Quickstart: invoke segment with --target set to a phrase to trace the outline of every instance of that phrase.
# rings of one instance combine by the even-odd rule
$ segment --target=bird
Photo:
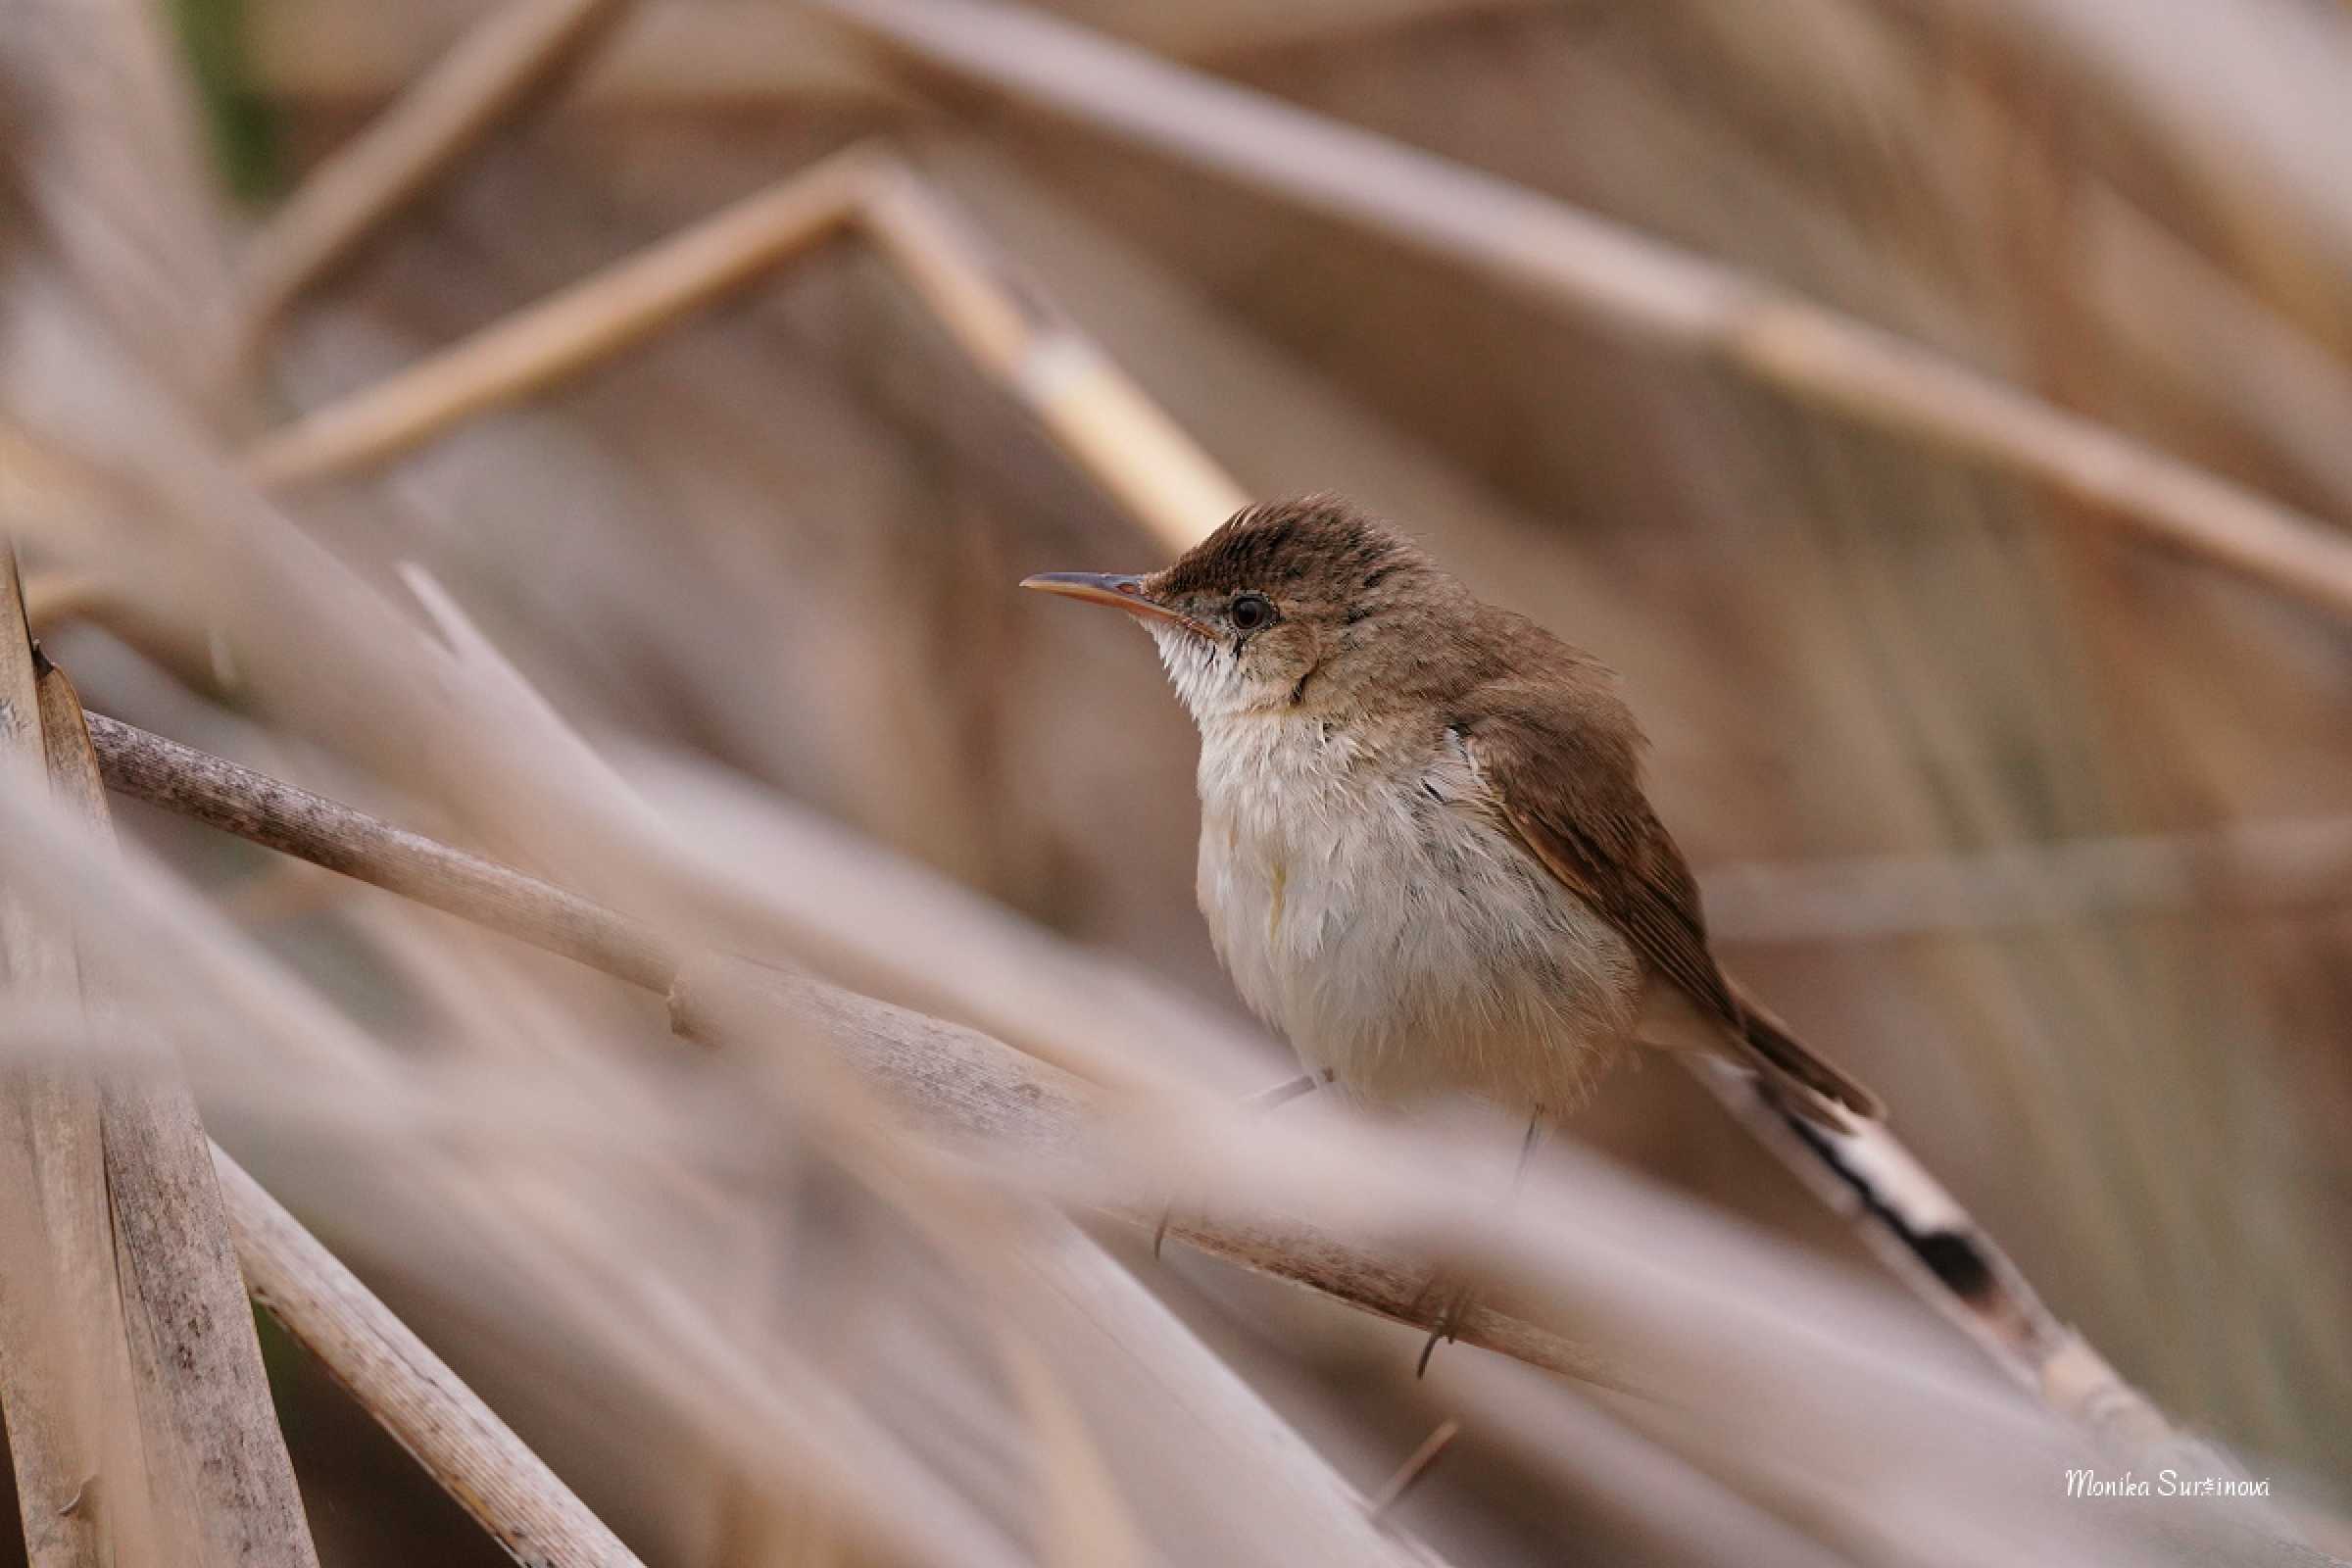
[[[1702,1053],[1743,1068],[1781,1107],[1833,1131],[1884,1115],[1877,1096],[1814,1051],[1723,970],[1711,951],[1695,879],[1645,793],[1644,737],[1608,665],[1521,614],[1484,603],[1407,534],[1339,496],[1321,494],[1242,509],[1165,569],[1147,573],[1046,572],[1020,586],[1124,611],[1150,631],[1174,692],[1200,730],[1198,899],[1216,953],[1245,1003],[1289,1040],[1309,1073],[1363,1101],[1400,1107],[1464,1095],[1529,1117],[1521,1162],[1545,1124],[1584,1105],[1612,1067],[1636,1048]],[[1460,1320],[1452,1308],[1429,1346]]]

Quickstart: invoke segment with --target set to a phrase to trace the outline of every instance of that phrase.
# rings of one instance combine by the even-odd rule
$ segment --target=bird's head
[[[1120,609],[1136,616],[1154,637],[1175,690],[1199,722],[1252,712],[1363,706],[1410,683],[1461,591],[1411,540],[1335,497],[1317,496],[1243,510],[1169,567],[1152,574],[1050,573],[1029,577],[1021,586]]]

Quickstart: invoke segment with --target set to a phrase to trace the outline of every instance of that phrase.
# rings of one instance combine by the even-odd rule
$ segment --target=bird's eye
[[[1247,593],[1237,597],[1232,603],[1229,612],[1233,624],[1237,630],[1246,633],[1254,631],[1270,624],[1275,617],[1273,603],[1262,595]]]

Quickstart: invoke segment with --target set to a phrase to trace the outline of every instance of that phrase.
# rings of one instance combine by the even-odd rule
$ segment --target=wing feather
[[[1710,951],[1696,880],[1642,791],[1633,724],[1594,723],[1598,713],[1524,699],[1455,725],[1499,817],[1549,873],[1622,931],[1647,964],[1724,1024],[1727,1047],[1771,1077],[1871,1119],[1882,1114],[1876,1096],[1796,1041],[1770,1013],[1747,1002],[1723,973]],[[1580,692],[1586,706],[1616,702],[1612,694]]]

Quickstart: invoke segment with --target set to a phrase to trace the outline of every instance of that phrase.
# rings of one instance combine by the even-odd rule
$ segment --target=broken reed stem
[[[295,1340],[311,1352],[478,1524],[520,1563],[578,1564],[585,1568],[638,1568],[638,1559],[467,1386],[217,1144],[211,1152],[247,1288]]]
[[[1101,1115],[1100,1089],[985,1035],[748,960],[670,950],[642,924],[555,886],[100,714],[89,713],[90,732],[109,787],[572,958],[667,997],[680,1034],[706,1042],[759,1047],[788,1029],[819,1028],[868,1079],[921,1119],[954,1132],[1011,1139],[1031,1152],[1070,1148],[1084,1138]],[[1179,1220],[1167,1232],[1203,1251],[1293,1282],[1425,1331],[1434,1329],[1444,1303],[1430,1299],[1428,1264],[1361,1249],[1306,1225],[1245,1225]],[[1591,1356],[1549,1329],[1483,1305],[1473,1310],[1458,1339],[1568,1376],[1594,1381],[1600,1372]],[[1118,1216],[1139,1229],[1157,1223],[1157,1212]]]
[[[1020,279],[922,177],[877,147],[858,146],[832,156],[463,340],[258,440],[244,455],[245,471],[260,485],[278,487],[315,483],[364,470],[435,438],[466,419],[512,404],[606,362],[792,259],[845,232],[861,234],[893,266],[975,365],[1033,414],[1066,454],[1175,554],[1248,503],[1249,497],[1103,352]]]
[[[14,1098],[32,1138],[28,1169],[10,1173],[10,1201],[35,1196],[42,1248],[14,1259],[48,1269],[40,1288],[20,1276],[6,1290],[12,1331],[35,1310],[49,1319],[36,1330],[55,1358],[41,1376],[51,1391],[72,1396],[50,1454],[74,1465],[66,1475],[31,1475],[22,1494],[28,1553],[35,1564],[169,1560],[204,1568],[316,1568],[317,1559],[268,1386],[198,1116],[185,1084],[170,1074],[80,1076],[69,1060]],[[0,662],[11,689],[0,692],[0,725],[15,741],[9,787],[45,790],[81,830],[105,840],[112,827],[78,699],[64,673],[38,657],[25,631],[11,554],[0,544]],[[52,950],[39,965],[9,953],[11,992],[37,995],[44,984],[102,1027],[109,997],[69,931],[42,931]],[[7,1388],[11,1436],[33,1447],[38,1410],[20,1384]],[[27,1341],[13,1331],[5,1353],[15,1375]]]
[[[242,359],[248,362],[263,336],[293,298],[333,270],[367,237],[505,122],[548,94],[590,53],[627,10],[631,0],[509,0],[461,38],[386,110],[318,166],[252,237],[242,260]]]
[[[107,1472],[123,1493],[106,1523],[126,1526],[132,1542],[146,1534],[146,1489],[123,1471],[120,1427],[127,1423],[127,1334],[122,1319],[97,1099],[88,1074],[69,1060],[24,1063],[0,1076],[0,1410],[4,1410],[27,1562],[34,1568],[98,1568],[119,1547],[82,1497],[89,1477]],[[31,794],[52,792],[39,690],[41,663],[30,640],[13,548],[0,537],[0,786]],[[72,929],[42,919],[0,886],[0,974],[15,1004],[72,1007],[79,1001],[78,969]]]
[[[170,1560],[196,1568],[317,1568],[318,1560],[269,1385],[211,1160],[209,1143],[190,1091],[176,1073],[103,1077],[100,1095],[117,1260],[146,1463]],[[71,786],[60,798],[100,823],[108,817],[104,792],[81,720],[81,708],[62,670],[50,667],[43,679],[55,685],[47,708],[71,727]]]
[[[2340,613],[2352,613],[2352,542],[2314,518],[1994,379],[1911,341],[1791,295],[1754,277],[1501,178],[1167,62],[1043,14],[998,0],[814,0],[820,10],[926,64],[1494,276],[1544,307],[1598,320],[1688,354],[1716,359],[1806,405],[1945,449],[2049,486],[2096,515]]]

